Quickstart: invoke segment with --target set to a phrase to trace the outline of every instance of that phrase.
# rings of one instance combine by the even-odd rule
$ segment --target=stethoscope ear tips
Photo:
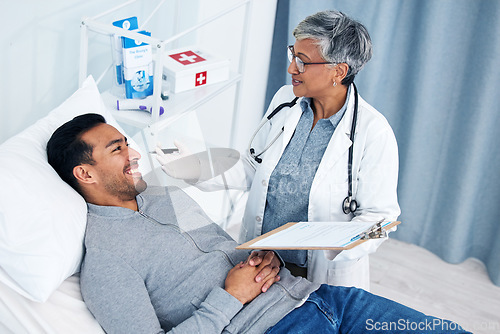
[[[251,149],[249,150],[251,155],[254,159],[256,162],[260,164],[262,162],[262,158],[259,158],[259,157],[255,155],[255,150],[253,148],[249,148]]]

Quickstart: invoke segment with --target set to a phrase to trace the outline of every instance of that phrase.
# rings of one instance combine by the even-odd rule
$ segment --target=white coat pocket
[[[350,220],[350,216],[344,214],[342,210],[342,204],[344,200],[348,194],[348,182],[346,178],[345,182],[339,183],[330,183],[330,215],[329,219],[332,221],[346,221]]]

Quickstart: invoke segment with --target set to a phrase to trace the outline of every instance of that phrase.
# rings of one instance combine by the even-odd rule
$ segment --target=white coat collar
[[[289,142],[296,128],[302,114],[302,108],[300,107],[300,103],[303,98],[302,96],[297,102],[294,107],[292,107],[286,120],[284,126],[284,130],[282,144],[281,152],[280,156],[282,155],[285,148]]]
[[[348,150],[352,143],[350,139],[350,135],[353,116],[354,112],[354,107],[355,101],[354,90],[352,86],[349,98],[349,100],[346,111],[332,136],[325,152],[319,168],[323,165],[327,168],[329,168],[335,164]],[[359,98],[358,100],[358,110],[359,108]]]

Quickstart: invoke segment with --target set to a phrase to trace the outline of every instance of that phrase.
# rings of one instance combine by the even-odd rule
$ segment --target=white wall
[[[116,0],[62,0],[22,0],[14,1],[0,0],[0,19],[2,31],[0,38],[0,72],[4,79],[0,83],[0,144],[42,117],[72,94],[78,88],[80,21],[83,16],[93,16],[124,2]],[[203,130],[210,142],[242,148],[262,114],[275,12],[276,0],[253,0],[247,63],[245,67],[244,92],[238,112],[237,137],[235,142],[229,143],[230,130],[234,103],[234,91],[215,99],[207,111],[203,109],[198,112]],[[221,51],[230,50],[232,44],[241,42],[237,38],[242,12],[220,22],[214,22],[195,37],[186,37]],[[217,10],[231,5],[235,1],[229,0],[180,1],[180,15],[176,16],[181,27],[188,27],[198,19],[210,16]],[[98,74],[112,61],[108,39],[91,36],[89,71]],[[168,37],[172,32],[174,1],[167,1],[167,10],[162,13],[161,20],[153,22],[150,30],[161,38]],[[145,0],[133,8],[139,19],[144,18],[157,1]],[[110,75],[100,85],[103,89],[110,84]],[[110,20],[122,18],[114,16]],[[127,15],[125,10],[122,15]]]
[[[76,90],[78,83],[79,39],[79,23],[82,15],[94,15],[100,11],[103,6],[101,1],[81,1],[75,0],[59,1],[53,0],[45,1],[27,0],[13,1],[1,0],[0,23],[2,32],[0,38],[0,73],[5,79],[0,82],[0,143],[23,129],[45,115],[54,107],[58,105],[68,97]],[[114,0],[108,2],[110,6],[120,2]]]
[[[242,83],[242,88],[237,105],[232,104],[231,96],[235,92],[229,92],[217,99],[214,109],[223,105],[225,109],[219,111],[217,122],[209,131],[203,125],[209,122],[208,118],[214,115],[213,111],[201,110],[198,113],[202,126],[207,138],[216,138],[216,132],[227,136],[229,145],[240,150],[246,149],[248,141],[262,117],[265,109],[264,102],[265,98],[275,16],[277,0],[254,0],[250,7],[250,26],[246,27],[248,31],[247,48],[244,63],[242,67],[244,76]],[[234,52],[242,43],[241,37],[244,32],[241,23],[245,19],[243,8],[221,20],[221,25],[211,25],[204,29],[200,35],[199,43],[215,50],[220,54],[227,54],[236,61],[239,55]],[[227,6],[228,0],[212,0],[208,1],[200,1],[200,18],[209,17],[218,10]],[[239,66],[237,62],[233,60],[233,64]],[[227,132],[223,129],[232,130]]]

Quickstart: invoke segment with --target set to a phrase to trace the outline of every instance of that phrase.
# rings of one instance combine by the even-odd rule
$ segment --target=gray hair
[[[348,73],[341,83],[347,85],[353,82],[355,76],[371,58],[372,54],[372,45],[370,37],[366,28],[359,22],[350,18],[341,12],[333,10],[325,10],[309,16],[299,23],[292,33],[297,40],[309,39],[308,38],[316,40],[319,47],[320,54],[325,61],[336,63],[346,63],[349,67]]]

